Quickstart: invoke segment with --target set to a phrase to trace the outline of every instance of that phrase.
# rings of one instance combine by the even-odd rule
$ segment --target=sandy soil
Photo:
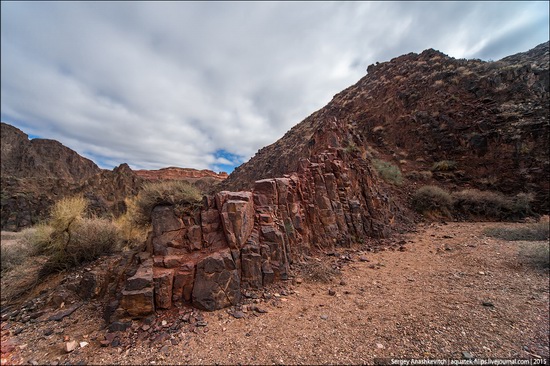
[[[343,250],[336,256],[318,257],[324,263],[345,262],[341,275],[328,283],[310,282],[296,278],[259,293],[249,295],[242,307],[207,313],[184,308],[158,314],[151,324],[135,321],[127,331],[110,333],[104,328],[99,305],[87,303],[59,322],[35,320],[25,323],[2,321],[2,364],[321,364],[369,364],[389,362],[391,358],[463,359],[474,358],[520,358],[543,364],[549,362],[549,270],[533,267],[521,254],[521,249],[534,242],[508,242],[486,237],[482,232],[485,227],[522,225],[499,223],[439,223],[419,225],[417,232],[393,239],[401,249],[370,252]],[[73,340],[84,342],[69,354],[64,351],[65,344]]]

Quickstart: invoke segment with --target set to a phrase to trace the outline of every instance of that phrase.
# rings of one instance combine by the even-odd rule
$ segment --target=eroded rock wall
[[[152,213],[153,232],[149,249],[151,258],[143,261],[134,276],[127,280],[121,303],[121,312],[133,317],[143,316],[157,309],[168,309],[178,302],[185,302],[204,310],[214,310],[237,304],[243,288],[257,289],[289,276],[290,265],[294,259],[315,249],[327,250],[348,246],[355,240],[364,237],[386,237],[393,219],[388,197],[382,192],[369,167],[368,161],[351,156],[343,149],[335,148],[311,158],[300,161],[298,172],[278,178],[258,180],[251,191],[232,192],[224,191],[205,198],[201,209],[179,217],[172,206],[156,206]]]

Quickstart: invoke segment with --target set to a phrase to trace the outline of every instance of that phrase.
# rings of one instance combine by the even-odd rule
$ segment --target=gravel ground
[[[485,227],[523,225],[506,223],[438,223],[420,225],[416,232],[395,239],[394,250],[367,252],[349,250],[317,259],[323,263],[346,262],[340,274],[327,283],[311,282],[297,277],[262,292],[249,293],[243,306],[211,312],[200,312],[185,308],[158,313],[156,319],[144,322],[133,322],[132,327],[124,332],[107,333],[107,329],[102,329],[101,308],[89,302],[60,321],[41,321],[47,314],[33,322],[2,321],[2,364],[322,364],[369,364],[389,362],[391,358],[465,359],[472,358],[528,359],[539,364],[549,363],[549,270],[533,266],[519,253],[527,245],[549,245],[541,242],[509,242],[486,237],[482,232]],[[68,354],[63,347],[73,340],[77,341],[77,348]]]

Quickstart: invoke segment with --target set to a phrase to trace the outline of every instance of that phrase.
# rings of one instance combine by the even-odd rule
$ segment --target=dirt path
[[[2,322],[3,334],[9,337],[14,353],[2,362],[52,364],[217,364],[373,364],[377,358],[430,358],[434,359],[493,358],[549,358],[549,270],[533,268],[518,255],[521,247],[533,243],[525,242],[507,242],[486,237],[481,233],[485,227],[520,225],[499,223],[451,223],[420,226],[416,232],[394,240],[405,240],[404,251],[352,252],[352,260],[343,269],[342,276],[329,283],[291,283],[272,289],[267,299],[250,299],[237,319],[226,310],[208,313],[190,312],[184,309],[162,314],[150,326],[135,322],[131,330],[118,334],[121,338],[111,338],[109,347],[100,347],[107,330],[100,330],[98,325],[102,323],[100,309],[89,303],[58,323],[52,321],[29,323]],[[89,344],[68,354],[63,351],[64,338]]]

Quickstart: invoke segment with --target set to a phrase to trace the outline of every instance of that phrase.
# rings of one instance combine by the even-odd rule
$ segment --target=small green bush
[[[186,207],[199,205],[202,200],[202,193],[198,188],[187,182],[174,180],[175,181],[165,181],[146,184],[135,199],[133,207],[127,211],[131,216],[131,221],[138,226],[146,226],[150,224],[151,217],[151,213],[154,207],[161,204],[169,204],[174,205],[177,211],[185,210]]]
[[[402,174],[399,168],[389,162],[378,159],[373,159],[373,165],[375,169],[384,181],[399,186],[403,184],[403,179]]]
[[[431,171],[435,172],[438,171],[451,171],[456,170],[458,164],[454,161],[447,160],[443,160],[434,163],[431,168]]]
[[[424,214],[431,214],[448,216],[452,215],[450,211],[453,203],[451,195],[446,191],[439,187],[431,185],[420,187],[412,196],[412,207],[418,212]]]
[[[509,197],[497,192],[487,191],[482,191],[475,189],[469,189],[453,193],[454,207],[456,211],[471,216],[488,218],[504,220],[509,219],[516,219],[524,217],[531,213],[530,204],[532,201],[532,196],[525,194],[520,194],[515,197]]]

